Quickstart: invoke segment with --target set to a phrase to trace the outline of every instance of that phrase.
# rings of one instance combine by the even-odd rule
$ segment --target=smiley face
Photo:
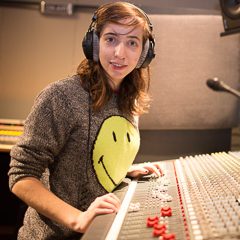
[[[99,182],[110,193],[115,187],[121,183],[133,161],[138,151],[140,144],[140,139],[139,135],[137,131],[134,127],[128,120],[123,117],[117,116],[111,116],[103,122],[103,123],[96,139],[94,145],[92,157],[93,162],[93,166]]]

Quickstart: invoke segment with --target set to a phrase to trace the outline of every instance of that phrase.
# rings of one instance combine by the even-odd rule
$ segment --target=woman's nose
[[[126,47],[124,43],[122,42],[120,42],[115,48],[115,56],[120,59],[124,59],[126,56]]]

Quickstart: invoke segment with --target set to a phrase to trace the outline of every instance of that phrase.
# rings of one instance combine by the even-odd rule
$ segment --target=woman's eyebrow
[[[126,34],[122,34],[111,32],[107,32],[109,33],[105,33],[104,36],[108,35],[117,36],[121,35],[125,35]],[[136,39],[139,41],[140,41],[139,37],[138,37],[134,35],[129,35],[131,36],[127,36],[127,38]]]
[[[105,33],[104,36],[109,35],[118,36],[119,34],[111,32],[107,32],[109,33]]]
[[[131,38],[136,39],[139,41],[140,41],[139,37],[135,36],[127,36],[127,38]]]

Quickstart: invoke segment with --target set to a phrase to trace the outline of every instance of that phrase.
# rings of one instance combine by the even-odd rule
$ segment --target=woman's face
[[[134,26],[129,27],[124,25],[120,25],[109,22],[105,24],[100,34],[99,47],[99,56],[100,62],[102,66],[106,72],[108,76],[110,85],[112,86],[113,90],[118,90],[125,76],[129,74],[136,66],[138,62],[140,56],[142,52],[143,38],[143,32],[141,26],[134,27]],[[128,23],[132,19],[128,19],[120,23]]]

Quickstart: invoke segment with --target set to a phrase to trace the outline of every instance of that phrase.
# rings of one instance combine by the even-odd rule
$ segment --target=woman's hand
[[[90,224],[97,215],[110,213],[115,212],[117,213],[120,207],[121,203],[119,199],[112,193],[107,194],[100,197],[96,198],[85,212],[82,212],[76,208],[68,204],[59,198],[50,191],[38,180],[29,176],[18,181],[12,188],[12,192],[25,202],[30,206],[40,213],[53,220],[73,230],[74,231],[84,233]]]
[[[114,212],[118,213],[121,203],[119,199],[112,193],[110,193],[97,198],[96,198],[94,202],[92,202],[88,209],[86,211],[79,214],[79,218],[77,219],[76,226],[73,227],[73,230],[77,232],[85,233],[87,229],[93,220],[95,216],[103,214],[113,213]]]
[[[154,163],[147,163],[136,165],[137,166],[133,165],[131,166],[128,171],[127,174],[128,177],[140,177],[145,175],[149,175],[154,173],[159,177],[163,175],[163,171],[159,163],[155,162],[157,163],[152,162]]]

